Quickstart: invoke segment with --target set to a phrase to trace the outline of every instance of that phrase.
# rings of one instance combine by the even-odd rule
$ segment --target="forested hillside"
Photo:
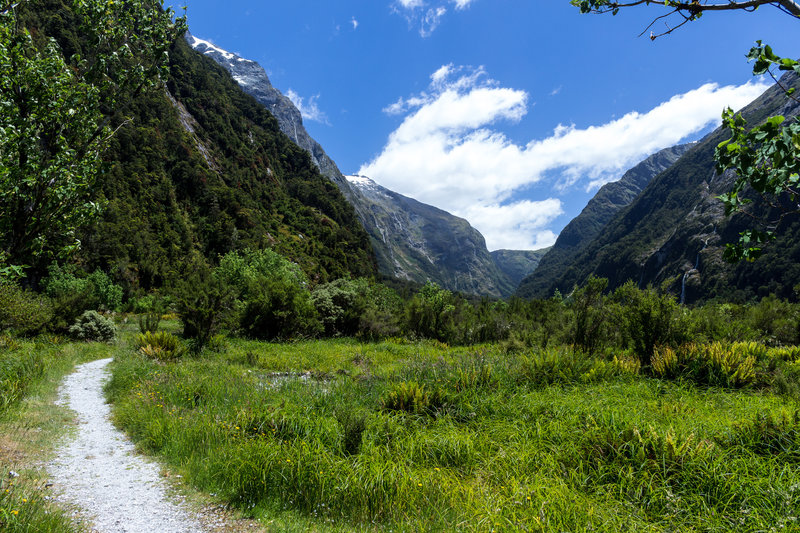
[[[572,220],[560,233],[554,245],[540,261],[535,271],[520,282],[517,292],[519,296],[528,298],[533,297],[546,298],[552,296],[554,278],[562,275],[580,253],[603,229],[608,222],[622,209],[631,204],[653,178],[676,162],[691,146],[690,143],[664,149],[652,155],[626,172],[619,180],[602,186],[577,217]]]
[[[165,90],[141,94],[116,112],[113,119],[119,128],[106,155],[108,165],[97,196],[105,206],[99,221],[82,231],[80,260],[88,270],[105,269],[127,289],[158,287],[179,273],[187,258],[200,256],[213,263],[219,255],[235,249],[270,247],[300,265],[312,281],[320,282],[348,275],[373,276],[376,270],[369,241],[353,210],[333,183],[321,175],[307,154],[281,133],[272,114],[243,92],[221,67],[192,50],[181,38],[170,49],[169,76]],[[38,0],[27,5],[26,17],[31,28],[58,39],[67,57],[81,50],[81,38],[73,33],[69,9],[59,0]]]
[[[800,224],[797,216],[787,217],[777,231],[777,239],[765,247],[764,256],[756,261],[731,265],[721,259],[725,243],[736,242],[739,232],[751,226],[752,221],[743,215],[725,217],[722,202],[716,197],[730,190],[734,177],[728,173],[719,176],[715,171],[714,148],[731,135],[720,127],[695,145],[673,165],[655,178],[629,206],[621,210],[576,257],[550,277],[548,282],[539,281],[536,295],[551,294],[557,289],[564,293],[581,284],[592,274],[607,278],[612,289],[631,279],[642,287],[650,284],[662,286],[685,302],[716,298],[743,300],[775,294],[783,298],[794,298],[794,288],[800,279]],[[779,87],[774,86],[745,108],[743,114],[749,124],[756,125],[772,115],[796,116],[800,110],[800,103],[788,98]],[[785,86],[798,87],[800,82],[795,74],[786,74],[783,80]],[[756,204],[756,212],[767,214],[766,210]]]

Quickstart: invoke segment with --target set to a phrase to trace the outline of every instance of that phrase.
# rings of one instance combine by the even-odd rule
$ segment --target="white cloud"
[[[504,121],[518,122],[526,115],[529,97],[525,91],[501,87],[480,68],[455,67],[451,64],[443,66],[431,75],[431,83],[426,91],[397,101],[383,110],[390,114],[406,116],[390,136],[382,152],[359,170],[359,174],[369,176],[386,187],[466,218],[486,237],[489,248],[531,248],[555,239],[547,225],[560,213],[561,205],[555,197],[538,202],[520,201],[515,193],[550,176],[555,193],[578,187],[589,190],[619,178],[624,171],[653,152],[676,143],[718,122],[723,106],[741,107],[765,90],[766,86],[758,83],[724,87],[711,83],[677,96],[644,113],[633,111],[606,124],[579,129],[573,125],[558,125],[549,137],[522,145],[512,142],[499,130]]]
[[[428,37],[437,29],[447,12],[447,4],[453,4],[457,12],[465,9],[476,0],[393,0],[392,8],[395,12],[403,15],[408,22],[410,27],[416,27],[423,38]]]
[[[355,19],[355,17],[352,17],[351,20],[351,25],[352,23],[353,30],[356,30],[358,28],[359,24],[358,20]]]
[[[289,89],[286,94],[286,95],[300,112],[303,119],[315,121],[326,125],[330,125],[327,115],[319,107],[317,102],[320,97],[319,94],[310,97],[306,100],[293,90]]]

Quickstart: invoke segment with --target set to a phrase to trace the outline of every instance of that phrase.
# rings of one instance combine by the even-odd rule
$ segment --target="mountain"
[[[664,149],[650,156],[626,172],[619,180],[603,185],[578,216],[573,219],[560,233],[555,243],[549,251],[541,260],[532,274],[521,281],[517,291],[518,296],[528,298],[533,297],[546,298],[552,295],[555,288],[555,281],[571,264],[579,253],[598,235],[615,214],[628,205],[637,197],[653,178],[674,164],[693,145],[685,144]]]
[[[771,294],[784,298],[795,298],[795,287],[800,279],[800,216],[794,215],[786,218],[778,229],[776,240],[765,247],[764,255],[755,262],[730,265],[721,260],[725,243],[737,241],[739,232],[750,226],[751,222],[744,214],[725,218],[723,206],[716,196],[730,190],[735,176],[729,172],[719,175],[715,172],[714,148],[731,135],[720,127],[693,146],[674,164],[654,178],[631,204],[619,211],[609,222],[561,271],[552,276],[550,288],[566,292],[592,274],[608,278],[611,289],[633,279],[641,286],[649,284],[666,288],[686,303],[716,298],[743,301]],[[775,85],[741,111],[749,124],[757,124],[774,115],[797,117],[800,113],[800,102],[787,98],[782,89]],[[800,79],[795,73],[787,73],[781,79],[782,86],[800,88]],[[752,206],[761,215],[770,215],[763,203],[755,202]]]
[[[198,38],[187,32],[185,37],[190,46],[198,52],[210,58],[227,70],[243,91],[253,97],[268,110],[277,120],[281,131],[310,155],[313,162],[319,169],[322,174],[335,183],[346,197],[351,201],[351,192],[345,177],[319,144],[307,132],[303,124],[301,113],[289,98],[273,87],[266,72],[260,64],[224,50],[207,41]]]
[[[494,262],[485,245],[484,238],[464,220],[381,187],[370,180],[356,179],[349,182],[319,144],[305,130],[300,112],[289,98],[273,87],[266,72],[258,63],[243,58],[187,33],[186,40],[194,50],[212,59],[228,71],[244,92],[252,96],[275,116],[281,130],[309,154],[322,173],[337,185],[347,199],[351,202],[370,238],[381,274],[421,283],[432,281],[449,290],[500,297],[511,295],[516,285]],[[518,259],[524,263],[528,253],[522,253]]]
[[[158,287],[177,279],[196,261],[216,262],[220,255],[236,249],[270,247],[296,263],[317,283],[345,276],[375,276],[376,269],[369,241],[352,207],[332,182],[320,174],[307,153],[281,132],[274,117],[241,89],[219,65],[193,51],[181,38],[170,47],[166,87],[144,93],[121,105],[110,126],[116,131],[105,154],[106,170],[98,184],[96,201],[105,206],[100,217],[79,236],[83,246],[77,259],[86,270],[105,269],[128,291]],[[64,0],[39,0],[21,5],[21,16],[33,33],[55,37],[69,58],[85,45],[82,35],[76,34],[72,11]]]
[[[511,280],[514,286],[518,286],[522,280],[533,273],[537,268],[542,258],[550,251],[552,247],[532,251],[528,250],[521,251],[519,250],[498,250],[490,252],[493,259],[498,268]]]
[[[356,199],[356,206],[372,240],[382,245],[374,247],[380,271],[397,278],[419,282],[432,281],[449,290],[498,297],[509,296],[516,286],[497,266],[487,249],[484,237],[465,220],[434,207],[404,196],[382,187],[369,178],[358,176],[347,176]]]

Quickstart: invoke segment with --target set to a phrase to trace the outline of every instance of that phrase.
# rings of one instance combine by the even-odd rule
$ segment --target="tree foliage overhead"
[[[799,215],[798,193],[800,158],[800,126],[795,118],[788,121],[781,115],[772,116],[762,124],[748,130],[743,118],[727,108],[723,113],[723,124],[732,131],[732,138],[719,144],[715,154],[719,174],[729,169],[735,171],[737,178],[731,191],[720,196],[725,206],[726,215],[744,213],[753,219],[752,227],[741,231],[737,242],[728,244],[725,255],[726,260],[733,262],[743,259],[754,260],[762,254],[761,244],[774,238],[774,232],[787,214]],[[689,1],[679,0],[635,0],[624,2],[609,0],[569,0],[584,13],[610,13],[616,16],[622,8],[651,5],[666,8],[667,13],[654,18],[643,34],[658,20],[678,17],[678,23],[671,26],[667,23],[667,30],[661,33],[650,32],[651,40],[671,33],[685,24],[698,19],[706,12],[735,10],[754,11],[763,6],[773,6],[800,22],[800,3],[794,0],[693,0]],[[794,59],[777,56],[769,46],[758,41],[746,57],[755,61],[753,75],[769,73],[789,98],[796,99],[793,88],[784,87],[774,74],[773,67],[781,71],[793,71],[800,74],[800,63]],[[744,195],[753,191],[767,204],[780,213],[777,219],[771,220],[755,216],[742,208],[752,201]]]
[[[120,103],[160,84],[168,59],[166,51],[172,41],[185,30],[184,19],[173,19],[173,11],[161,9],[161,2],[146,0],[116,2],[105,0],[74,0],[67,5],[75,33],[81,36],[86,53],[71,47],[66,49],[55,39],[28,26],[38,6],[33,2],[0,2],[0,118],[0,264],[39,266],[77,249],[76,230],[91,220],[100,211],[93,186],[102,168],[102,155],[113,133],[109,125]]]
[[[658,20],[678,20],[673,26],[668,25],[668,29],[660,33],[651,32],[650,37],[652,39],[671,33],[685,24],[698,19],[706,12],[714,12],[735,10],[754,11],[761,6],[772,6],[793,17],[800,18],[800,4],[793,0],[720,0],[716,1],[704,0],[636,0],[619,2],[611,0],[570,0],[571,4],[580,8],[582,13],[610,14],[617,15],[621,9],[645,5],[664,8],[667,12],[655,18],[642,34],[649,30]]]

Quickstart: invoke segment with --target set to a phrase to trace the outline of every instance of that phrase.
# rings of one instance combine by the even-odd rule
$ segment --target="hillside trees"
[[[0,0],[0,123],[0,275],[21,275],[23,265],[41,272],[46,264],[77,249],[76,229],[90,221],[101,209],[92,190],[103,168],[102,153],[113,133],[109,126],[119,104],[160,83],[167,61],[167,48],[185,29],[185,18],[173,19],[173,11],[162,9],[160,0],[129,0],[116,2],[104,0],[71,0],[69,14],[74,17],[75,31],[68,45],[70,57],[54,38],[44,36],[35,26],[27,24],[45,9],[33,0],[14,3],[8,0]]]
[[[796,117],[790,120],[780,115],[769,118],[761,125],[749,129],[741,115],[727,108],[723,113],[723,122],[732,132],[732,137],[718,146],[715,155],[719,174],[730,169],[737,174],[731,191],[719,197],[724,204],[726,215],[742,212],[751,218],[753,227],[742,231],[738,242],[726,245],[725,258],[730,261],[755,260],[763,252],[759,245],[772,239],[775,231],[786,216],[800,214],[800,125]],[[687,23],[698,19],[706,12],[735,10],[754,11],[761,6],[773,6],[800,22],[800,3],[793,0],[693,1],[666,0],[662,2],[643,0],[620,2],[609,0],[571,0],[571,4],[578,7],[582,13],[617,14],[623,8],[645,5],[665,8],[667,12],[654,18],[643,34],[658,20],[677,20],[677,24],[667,25],[667,29],[661,33],[651,32],[650,38],[654,39],[672,32]],[[754,62],[753,75],[769,73],[790,98],[797,99],[793,89],[788,89],[781,85],[773,69],[793,72],[800,76],[800,63],[794,59],[781,57],[775,54],[770,46],[758,41],[746,57]],[[759,216],[747,210],[746,206],[754,200],[749,197],[751,192],[775,215]]]

